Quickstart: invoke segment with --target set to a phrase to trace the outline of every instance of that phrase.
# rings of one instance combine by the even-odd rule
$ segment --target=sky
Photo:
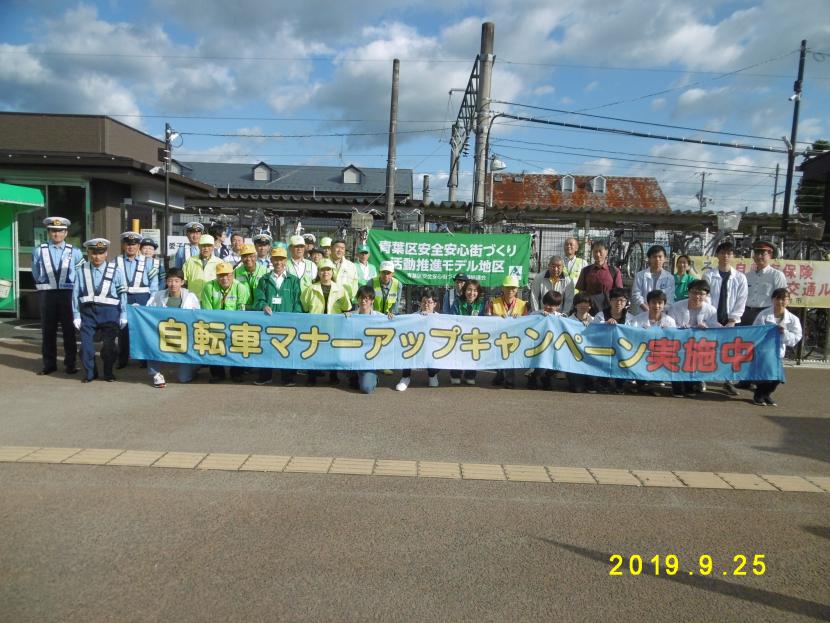
[[[800,153],[814,140],[830,138],[830,0],[574,0],[501,0],[497,2],[453,0],[291,0],[180,1],[172,0],[69,2],[54,0],[0,0],[0,111],[105,114],[161,138],[167,121],[181,136],[173,152],[178,160],[386,167],[392,62],[400,58],[397,167],[414,169],[415,198],[421,197],[422,175],[429,175],[433,201],[447,199],[450,127],[457,117],[464,89],[479,50],[482,22],[495,23],[492,112],[669,136],[783,149],[794,118],[792,96],[801,39],[808,43],[797,146]],[[633,137],[498,118],[494,121],[490,147],[511,173],[655,176],[674,210],[698,209],[702,174],[708,209],[771,211],[776,163],[781,167],[778,190],[783,191],[786,154]],[[472,200],[473,142],[461,162],[458,200]]]

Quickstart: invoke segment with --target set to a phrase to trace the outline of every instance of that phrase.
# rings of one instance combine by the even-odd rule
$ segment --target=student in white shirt
[[[542,309],[532,312],[528,315],[563,316],[560,311],[564,297],[561,292],[550,290],[543,295],[541,301]],[[555,371],[550,369],[544,370],[536,368],[530,371],[528,375],[527,384],[527,389],[538,389],[540,385],[542,389],[547,390],[551,388],[551,379]]]
[[[799,319],[786,309],[790,300],[790,296],[787,288],[779,288],[772,292],[772,306],[761,311],[756,317],[753,323],[755,325],[776,324],[781,335],[781,342],[779,356],[783,360],[787,347],[795,347],[802,338],[802,329]],[[779,384],[779,381],[760,381],[756,383],[756,388],[753,398],[753,404],[760,406],[778,406],[772,398],[772,394]]]
[[[591,303],[592,305],[591,297],[583,292],[579,292],[575,294],[573,301],[573,306],[571,314],[567,317],[581,322],[586,327],[593,322],[593,317],[590,313]],[[586,392],[594,394],[598,392],[595,387],[595,377],[589,375],[567,372],[566,377],[570,391],[574,393],[581,393]]]
[[[661,290],[653,290],[648,293],[646,298],[647,306],[647,310],[641,313],[635,315],[629,314],[626,321],[626,325],[634,327],[645,328],[659,327],[662,328],[676,328],[676,323],[668,314],[664,312],[666,306],[667,298],[666,294]]]
[[[667,306],[674,302],[675,283],[673,274],[663,268],[666,257],[665,248],[660,245],[653,245],[647,250],[648,267],[636,274],[631,295],[631,303],[636,313],[648,310],[646,295],[653,290],[659,290],[665,293]]]
[[[717,310],[710,304],[706,302],[710,289],[708,282],[702,279],[691,281],[688,287],[688,298],[675,303],[669,308],[668,313],[674,320],[678,328],[691,329],[702,328],[716,328],[721,326],[717,319]],[[675,397],[693,397],[705,390],[702,382],[677,381],[672,383],[672,392]]]

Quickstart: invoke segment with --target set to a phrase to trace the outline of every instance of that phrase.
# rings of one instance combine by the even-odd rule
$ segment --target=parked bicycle
[[[636,238],[641,224],[630,224],[629,225],[614,229],[608,240],[608,262],[620,270],[624,278],[631,279],[645,266],[645,253],[642,243]]]

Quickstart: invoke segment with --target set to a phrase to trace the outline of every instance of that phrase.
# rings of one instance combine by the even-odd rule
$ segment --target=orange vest
[[[508,314],[507,310],[502,297],[491,299],[491,311],[493,316],[505,317],[509,316],[514,317],[519,317],[524,315],[526,307],[526,302],[518,298],[515,300],[511,312]]]

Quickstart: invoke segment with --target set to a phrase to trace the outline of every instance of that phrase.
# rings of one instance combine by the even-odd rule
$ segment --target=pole
[[[493,60],[494,22],[484,22],[482,26],[481,46],[479,58],[480,62],[480,72],[476,102],[477,118],[475,142],[475,164],[473,210],[473,222],[480,222],[484,220],[485,210],[485,187],[487,163],[486,142],[487,126],[490,108],[490,100]]]
[[[394,222],[395,198],[396,152],[396,142],[398,107],[399,72],[400,64],[399,59],[393,59],[393,68],[390,113],[388,155],[386,178],[386,227],[391,229]]]
[[[171,151],[171,141],[172,129],[169,123],[165,123],[165,163],[164,161],[165,182],[164,215],[162,225],[160,229],[160,246],[163,250],[160,260],[165,266],[167,263],[169,242],[168,241],[169,233],[168,229],[170,220],[169,216],[170,212],[170,178],[169,180],[172,156]]]
[[[422,200],[425,207],[431,200],[430,184],[430,180],[429,175],[423,175],[423,183]]]
[[[775,214],[776,210],[777,197],[778,193],[777,189],[778,187],[778,182],[779,176],[780,166],[777,162],[776,167],[774,182],[773,200],[772,207],[772,213]]]
[[[806,54],[807,41],[802,39],[800,50],[798,73],[797,79],[794,84],[794,98],[793,117],[788,156],[783,205],[781,227],[784,232],[787,232],[795,161],[797,136],[800,106]]]

